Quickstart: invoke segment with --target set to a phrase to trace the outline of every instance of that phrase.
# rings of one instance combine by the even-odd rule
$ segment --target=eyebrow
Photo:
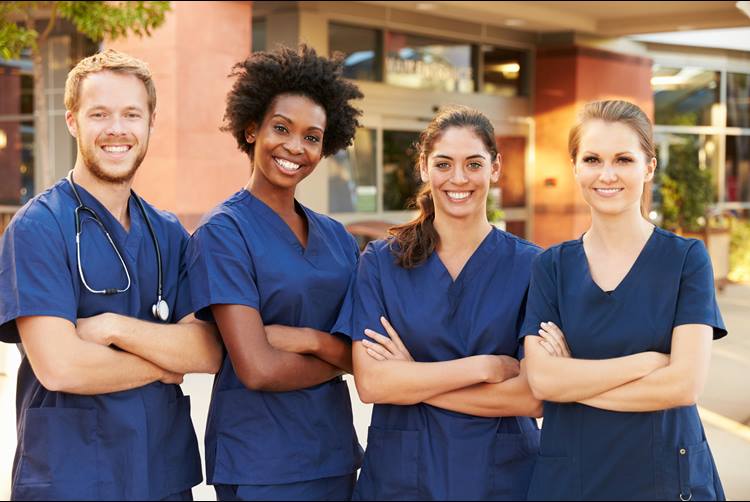
[[[630,151],[621,151],[623,152],[618,152],[614,154],[614,156],[627,155],[635,155],[635,153]],[[581,154],[583,155],[594,155],[598,156],[601,155],[595,152],[586,151]]]
[[[274,118],[278,117],[285,120],[291,124],[295,123],[289,118],[282,114],[278,113],[277,113],[272,116],[272,118]],[[311,126],[307,128],[309,129],[307,130],[314,129],[320,131],[322,134],[324,131],[324,129],[318,126]]]
[[[432,156],[434,157],[432,158],[440,158],[444,159],[453,160],[453,158],[447,155],[443,154],[436,154]],[[476,154],[466,157],[466,160],[472,159],[479,158],[484,160],[486,158],[481,154]]]
[[[111,108],[105,105],[101,104],[97,104],[86,108],[87,113],[88,112],[96,110],[110,110]],[[135,110],[143,112],[144,111],[141,107],[134,105],[129,105],[124,108],[124,110]]]

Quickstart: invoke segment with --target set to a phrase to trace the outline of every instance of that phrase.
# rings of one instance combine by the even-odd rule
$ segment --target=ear
[[[65,119],[67,127],[70,133],[74,138],[78,138],[77,125],[74,113],[68,110],[67,110],[65,114]]]
[[[653,180],[655,172],[656,166],[657,168],[657,160],[654,156],[649,162],[646,167],[647,169],[645,178],[645,182],[649,182]]]
[[[419,161],[419,167],[420,175],[422,182],[427,183],[429,180],[429,174],[427,164],[427,160],[424,155],[425,154],[420,154]]]
[[[577,176],[578,174],[577,164],[575,158],[571,158],[570,160],[574,176]]]
[[[151,113],[149,122],[149,126],[150,132],[152,132],[155,125],[155,123],[157,116],[156,111],[155,111]]]
[[[491,178],[490,178],[493,183],[497,183],[500,178],[502,166],[502,156],[498,153],[491,165]]]
[[[256,137],[257,127],[255,124],[250,124],[245,130],[245,138],[248,143],[252,144],[256,141]]]

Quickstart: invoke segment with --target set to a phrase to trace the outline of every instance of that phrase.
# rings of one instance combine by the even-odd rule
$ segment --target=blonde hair
[[[620,100],[607,100],[587,103],[579,114],[577,122],[571,129],[569,135],[568,148],[571,159],[575,162],[578,151],[583,125],[590,120],[602,120],[606,122],[622,123],[630,127],[638,136],[641,148],[646,156],[647,161],[656,157],[655,146],[653,136],[653,128],[650,120],[641,108],[629,102]]]
[[[134,75],[142,81],[146,88],[148,95],[149,114],[152,115],[156,106],[156,92],[151,73],[146,63],[127,54],[111,49],[106,50],[81,60],[68,74],[65,86],[64,103],[67,110],[74,113],[78,111],[80,90],[81,84],[88,75],[104,71],[109,71]]]

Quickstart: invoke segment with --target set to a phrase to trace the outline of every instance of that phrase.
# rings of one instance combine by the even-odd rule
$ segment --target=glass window
[[[0,205],[23,205],[34,196],[33,172],[34,162],[34,132],[33,121],[4,121],[0,119],[0,180]]]
[[[474,70],[472,60],[472,48],[471,44],[439,40],[426,37],[394,32],[386,32],[386,83],[403,87],[454,92],[471,93],[475,91]]]
[[[498,150],[502,157],[502,163],[501,176],[498,184],[501,189],[501,206],[507,208],[522,208],[526,206],[526,189],[525,170],[526,138],[522,136],[505,136],[495,138]]]
[[[335,23],[329,23],[329,48],[331,55],[336,51],[345,53],[344,70],[344,76],[352,79],[372,81],[382,81],[382,31],[375,29],[351,26]]]
[[[750,128],[750,74],[727,73],[727,78],[727,126],[734,127]]]
[[[725,184],[725,194],[726,202],[739,202],[750,203],[750,136],[727,136],[726,143]]]
[[[328,174],[329,212],[377,212],[376,151],[376,131],[371,129],[358,129],[352,146],[333,155],[327,162]]]
[[[384,211],[398,211],[408,209],[408,205],[414,198],[419,188],[420,182],[415,165],[415,145],[419,137],[419,133],[412,131],[391,131],[385,130],[383,134],[383,180],[384,186],[383,201]]]
[[[527,87],[526,82],[527,76],[526,53],[521,51],[487,46],[482,46],[481,53],[483,64],[483,76],[482,93],[506,97],[525,96]]]
[[[261,52],[266,50],[267,28],[267,22],[265,18],[254,18],[252,21],[251,38],[251,52]]]
[[[718,202],[718,179],[719,159],[718,136],[708,135],[657,133],[656,137],[658,166],[653,185],[653,209],[663,217],[662,225],[668,228],[676,228],[685,224],[679,214],[692,214],[691,207],[681,207],[685,202],[697,201],[705,197],[710,202]]]
[[[708,71],[695,67],[671,68],[655,65],[651,82],[654,91],[655,109],[655,123],[662,125],[683,125],[687,126],[708,125],[724,126],[715,119],[718,111],[720,97],[719,92],[720,72]]]

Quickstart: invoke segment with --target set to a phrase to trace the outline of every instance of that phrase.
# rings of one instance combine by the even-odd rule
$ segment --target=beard
[[[78,149],[85,166],[94,177],[104,182],[116,184],[123,184],[131,181],[144,159],[147,151],[148,143],[148,136],[144,147],[140,149],[137,156],[128,170],[122,173],[114,174],[105,170],[97,160],[94,150],[85,147],[81,142],[80,137],[77,139]],[[95,144],[94,149],[98,148]]]

